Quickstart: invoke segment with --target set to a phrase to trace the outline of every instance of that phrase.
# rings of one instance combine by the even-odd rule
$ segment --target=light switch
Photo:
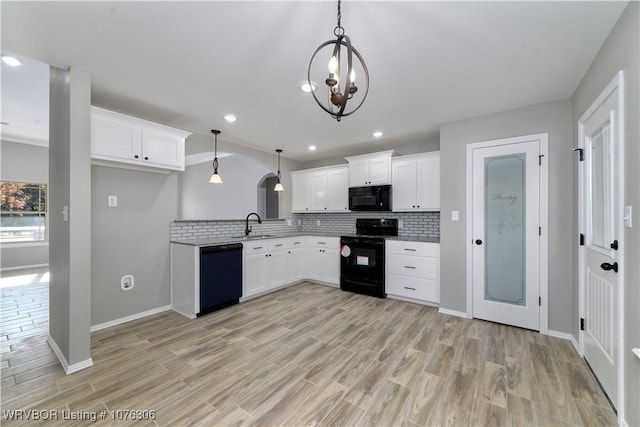
[[[459,211],[452,211],[451,214],[451,220],[454,221],[459,221]]]
[[[117,207],[118,205],[118,200],[117,196],[113,195],[109,195],[108,198],[108,207]]]
[[[625,206],[624,209],[624,227],[628,228],[632,228],[632,206]]]

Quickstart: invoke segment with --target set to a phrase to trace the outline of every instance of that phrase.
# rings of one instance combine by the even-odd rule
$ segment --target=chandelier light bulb
[[[334,56],[332,56],[328,64],[328,69],[330,74],[335,74],[338,68],[338,62],[336,57]]]

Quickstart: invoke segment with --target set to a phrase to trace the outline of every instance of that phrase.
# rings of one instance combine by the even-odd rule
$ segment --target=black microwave
[[[391,185],[382,185],[380,186],[350,187],[349,190],[349,210],[354,211],[391,211]]]

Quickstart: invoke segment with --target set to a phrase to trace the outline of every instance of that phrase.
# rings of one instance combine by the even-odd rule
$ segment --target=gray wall
[[[441,307],[462,312],[466,312],[466,269],[459,266],[465,266],[467,245],[466,224],[466,144],[538,133],[549,133],[549,277],[549,330],[571,333],[575,315],[566,308],[572,306],[572,284],[573,260],[571,254],[574,241],[574,223],[572,202],[574,187],[572,168],[575,159],[571,150],[573,142],[572,109],[570,99],[562,100],[444,124],[440,126],[441,185]],[[450,220],[453,209],[460,211],[460,220],[456,222]]]
[[[90,77],[88,73],[72,68],[68,71],[50,66],[50,150],[49,160],[50,234],[50,284],[49,288],[50,308],[49,334],[62,352],[68,364],[73,365],[90,359],[91,208],[90,123]],[[69,209],[68,221],[64,221],[61,213],[66,205]]]
[[[633,228],[624,228],[625,254],[625,281],[624,285],[625,299],[625,347],[622,351],[625,358],[625,415],[626,423],[631,426],[640,426],[640,360],[629,351],[632,347],[640,347],[640,263],[640,171],[640,96],[640,2],[631,2],[625,10],[578,87],[573,97],[574,125],[620,69],[624,71],[625,99],[625,205],[633,206],[635,216]],[[574,299],[578,298],[577,278],[574,278]],[[576,337],[579,331],[575,322],[572,332]],[[577,197],[573,208],[578,212]],[[573,311],[577,311],[577,302]]]
[[[170,304],[170,276],[169,225],[177,216],[177,173],[165,174],[121,169],[93,165],[92,170],[92,192],[91,196],[92,226],[91,325],[96,325]],[[135,285],[133,289],[124,292],[120,287],[121,276],[129,274],[134,275]],[[118,197],[118,207],[108,207],[107,199],[110,194]]]
[[[192,208],[196,205],[205,206],[203,214],[211,211],[213,204],[206,208],[206,204],[211,204],[211,199],[197,200],[202,197],[202,193],[194,192],[191,187],[186,185],[186,181],[190,180],[196,185],[205,187],[204,192],[214,192],[218,191],[231,192],[234,198],[250,194],[257,208],[257,187],[259,180],[268,173],[275,173],[277,169],[277,155],[274,151],[270,153],[246,147],[226,140],[223,133],[218,139],[218,152],[234,153],[234,157],[249,159],[247,164],[251,168],[263,169],[265,171],[255,183],[249,183],[243,182],[242,173],[256,173],[251,170],[240,170],[235,168],[244,167],[231,157],[219,159],[219,171],[224,181],[224,189],[218,190],[212,189],[213,184],[207,182],[211,172],[211,163],[191,166],[180,179],[178,194],[179,205],[192,206]],[[291,217],[291,182],[290,171],[300,169],[300,162],[285,158],[287,152],[283,152],[281,159],[281,169],[282,181],[285,191],[279,193],[279,218]],[[214,137],[207,135],[193,134],[186,139],[186,155],[213,151]],[[224,213],[218,216],[213,212],[205,217],[196,218],[191,215],[190,219],[243,219],[252,210],[244,211],[252,208],[248,205],[244,207],[238,207],[231,218]],[[183,220],[183,212],[179,208],[179,218]],[[201,174],[206,175],[203,183]],[[199,176],[195,179],[196,171]],[[278,146],[274,145],[274,150]]]
[[[48,147],[5,141],[1,141],[1,152],[0,179],[5,180],[38,183],[48,183],[49,177],[49,152]],[[0,255],[0,269],[15,269],[38,265],[47,265],[49,256],[48,243],[44,242],[32,243],[34,244],[3,245]]]
[[[251,157],[241,154],[219,159],[219,173],[222,177],[224,184],[212,184],[208,182],[213,169],[210,162],[187,166],[184,173],[179,174],[179,205],[178,218],[187,220],[204,219],[225,219],[244,218],[249,212],[258,212],[259,184],[267,174],[273,173],[273,169],[262,162]]]

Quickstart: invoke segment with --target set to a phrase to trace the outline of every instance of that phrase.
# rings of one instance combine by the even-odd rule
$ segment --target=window
[[[0,202],[0,243],[32,242],[39,241],[46,241],[47,207],[47,184],[39,184],[10,181],[1,181]]]

